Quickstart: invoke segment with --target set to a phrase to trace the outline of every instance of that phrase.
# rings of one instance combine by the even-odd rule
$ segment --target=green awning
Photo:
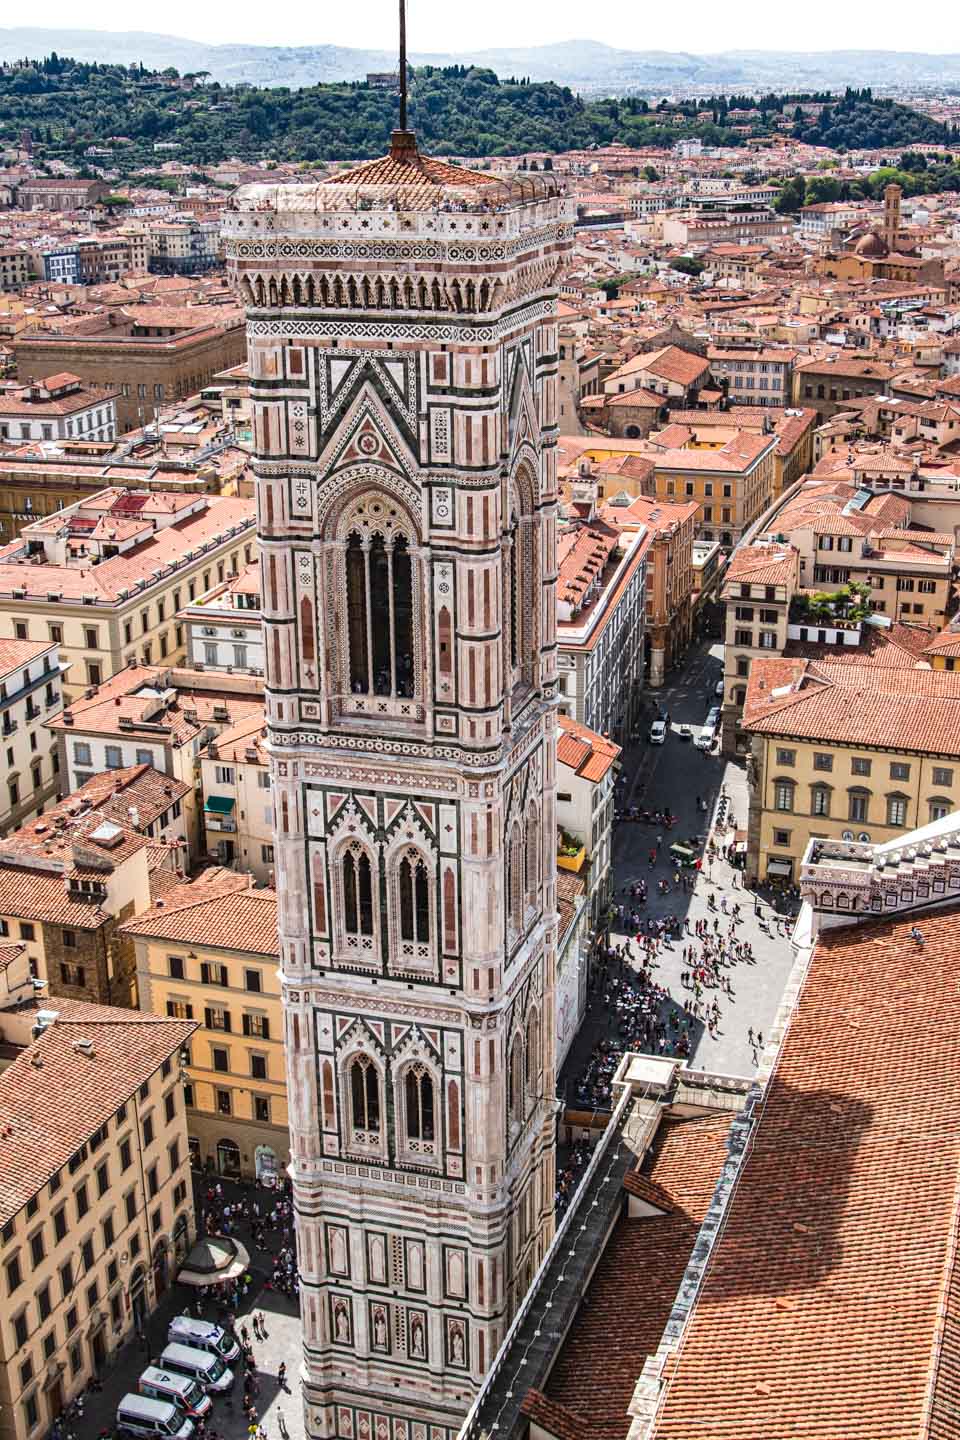
[[[218,814],[229,814],[235,806],[235,799],[221,796],[210,796],[206,798],[204,809],[207,812]]]

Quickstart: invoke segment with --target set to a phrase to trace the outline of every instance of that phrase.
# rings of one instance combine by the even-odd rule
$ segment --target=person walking
[[[279,1365],[277,1378],[279,1387],[284,1390],[287,1388],[286,1383],[286,1365],[284,1361]]]

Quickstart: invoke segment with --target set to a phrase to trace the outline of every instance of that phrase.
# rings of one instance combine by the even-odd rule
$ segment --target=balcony
[[[557,864],[558,868],[578,875],[586,862],[586,846],[565,831],[561,831],[558,836],[557,857]]]
[[[231,833],[236,831],[237,826],[234,814],[236,803],[234,798],[214,795],[206,798],[204,806],[204,812],[205,824],[208,831]]]

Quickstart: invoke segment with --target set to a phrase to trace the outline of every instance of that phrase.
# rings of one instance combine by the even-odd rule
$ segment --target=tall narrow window
[[[510,593],[509,597],[510,611],[510,646],[511,666],[515,669],[520,663],[520,623],[522,599],[522,590],[520,580],[520,574],[522,559],[520,552],[521,532],[515,513],[511,521],[510,572]]]
[[[450,1149],[459,1149],[460,1143],[460,1111],[459,1088],[456,1081],[450,1079],[448,1083],[447,1096],[447,1144]]]
[[[302,652],[305,661],[312,662],[315,658],[315,647],[313,609],[312,603],[308,596],[303,596],[300,605],[301,635]]]
[[[343,862],[344,925],[347,933],[353,935],[373,936],[372,874],[370,860],[366,853],[357,846],[346,853]]]
[[[393,697],[412,697],[415,692],[413,570],[407,539],[402,536],[385,539],[380,533],[367,540],[353,532],[348,541],[346,563],[347,585],[347,615],[350,661],[351,692]]]
[[[540,1056],[540,1029],[538,1016],[535,1011],[529,1018],[526,1033],[526,1080],[528,1088],[533,1094],[539,1094]]]
[[[448,953],[455,951],[457,947],[457,934],[455,892],[455,879],[453,870],[448,868],[445,872],[443,879],[444,948]]]
[[[399,870],[401,936],[403,940],[423,944],[429,943],[430,936],[429,909],[429,890],[427,873],[422,857],[413,852],[401,860]]]
[[[366,617],[367,613],[366,596],[367,554],[359,535],[355,533],[349,537],[346,559],[347,599],[347,615],[351,690],[355,693],[368,693],[370,671],[368,660]]]
[[[438,640],[439,644],[438,667],[440,675],[450,675],[452,671],[453,648],[452,643],[452,622],[449,609],[445,605],[439,609],[438,620]],[[471,573],[469,579],[473,578]]]
[[[530,908],[536,905],[540,882],[539,826],[537,811],[532,807],[527,815],[525,852],[527,904]]]
[[[350,1072],[352,1117],[354,1128],[375,1133],[380,1131],[380,1097],[378,1076],[375,1066],[367,1056],[360,1056],[352,1063]]]
[[[523,832],[519,822],[515,822],[511,831],[507,857],[507,889],[506,900],[508,911],[508,926],[516,932],[523,928],[523,889],[525,881],[524,871]]]
[[[434,1141],[434,1085],[431,1075],[423,1065],[414,1065],[406,1074],[405,1083],[406,1134],[409,1140]]]
[[[333,1085],[333,1069],[330,1060],[324,1060],[322,1067],[322,1094],[323,1124],[325,1129],[332,1130],[336,1127]]]
[[[511,1118],[522,1119],[523,1115],[523,1069],[521,1040],[519,1035],[515,1035],[511,1046],[508,1070],[508,1112]]]

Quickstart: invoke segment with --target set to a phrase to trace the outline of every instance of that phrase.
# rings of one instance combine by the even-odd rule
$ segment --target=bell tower
[[[302,1290],[307,1435],[358,1440],[452,1440],[553,1234],[554,1169],[555,775],[557,276],[572,236],[567,207],[550,175],[505,180],[422,156],[404,128],[386,156],[309,186],[250,186],[236,193],[226,224],[229,260],[247,307],[264,614],[294,1194]]]

